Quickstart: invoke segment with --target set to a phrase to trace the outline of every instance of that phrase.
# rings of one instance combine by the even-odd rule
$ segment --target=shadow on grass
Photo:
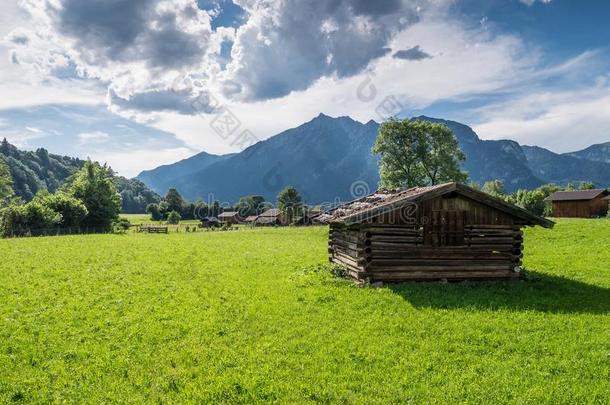
[[[482,310],[497,310],[501,309],[516,310],[532,310],[551,313],[577,313],[606,314],[610,313],[610,289],[605,288],[561,277],[531,272],[527,279],[517,281],[495,282],[431,283],[415,283],[387,284],[388,288],[401,296],[417,308],[428,308],[459,309],[470,308]]]

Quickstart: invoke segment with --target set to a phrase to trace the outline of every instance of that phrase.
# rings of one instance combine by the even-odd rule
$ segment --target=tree
[[[12,145],[9,144],[5,136],[0,144],[0,153],[1,153],[8,156],[10,154],[11,148]]]
[[[263,196],[256,195],[250,196],[241,197],[236,207],[236,209],[240,214],[243,217],[260,214],[264,208],[265,204],[265,199]]]
[[[542,190],[538,189],[530,191],[521,189],[519,190],[511,196],[511,202],[522,208],[523,208],[532,213],[539,216],[543,216],[545,214],[547,203],[546,205],[545,198],[547,197]]]
[[[81,201],[85,206],[87,210],[87,214],[83,221],[82,225],[108,231],[112,229],[112,225],[118,218],[121,206],[121,200],[120,196],[117,192],[116,186],[110,170],[107,166],[101,166],[97,163],[87,161],[82,168],[74,176],[67,189],[67,193],[71,196]]]
[[[174,188],[170,188],[167,192],[164,200],[167,204],[168,208],[168,211],[175,211],[178,213],[182,212],[184,203],[184,200],[178,191]]]
[[[595,188],[595,187],[594,183],[586,181],[584,181],[580,183],[579,189],[582,190],[590,190]]]
[[[293,186],[288,186],[279,193],[277,198],[278,202],[278,209],[285,215],[288,222],[292,223],[295,218],[302,213],[303,206],[302,199],[298,192]]]
[[[209,217],[218,217],[218,216],[222,211],[219,201],[214,201],[211,206],[208,207],[208,213]]]
[[[493,196],[501,198],[505,198],[506,194],[504,184],[501,180],[494,180],[485,182],[482,188],[482,191]]]
[[[146,208],[146,213],[150,214],[151,218],[151,220],[158,221],[162,219],[163,217],[159,209],[159,205],[154,203],[150,203]]]
[[[457,140],[450,129],[445,125],[419,120],[403,120],[391,119],[381,125],[373,150],[374,154],[380,155],[380,188],[395,188],[412,187],[437,184],[450,181],[465,182],[468,175],[460,170],[460,165],[465,159],[464,153],[460,150]]]
[[[179,213],[175,211],[171,211],[168,216],[167,220],[168,224],[178,224],[182,218],[181,217]]]
[[[0,157],[0,206],[7,202],[14,194],[13,185],[11,174],[8,165]]]

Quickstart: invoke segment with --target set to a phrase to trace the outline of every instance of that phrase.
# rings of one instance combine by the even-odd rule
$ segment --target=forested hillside
[[[15,195],[26,201],[31,201],[39,191],[47,190],[51,192],[57,191],[69,178],[73,174],[85,164],[84,160],[76,158],[51,154],[44,148],[40,148],[35,151],[23,151],[12,145],[4,138],[0,144],[0,158],[5,161],[9,168],[12,179]],[[143,213],[148,203],[155,203],[160,201],[160,197],[139,180],[116,176],[115,178],[118,190],[123,200],[122,205],[122,211],[128,213]]]

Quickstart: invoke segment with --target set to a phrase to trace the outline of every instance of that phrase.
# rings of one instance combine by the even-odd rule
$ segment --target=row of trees
[[[183,219],[202,219],[208,217],[216,217],[223,212],[228,211],[238,211],[241,217],[245,217],[259,215],[263,212],[273,207],[273,204],[265,200],[264,196],[256,195],[242,197],[236,205],[225,205],[221,204],[217,201],[207,204],[202,201],[198,201],[194,203],[186,201],[175,188],[170,188],[163,199],[158,203],[149,204],[146,209],[146,213],[150,215],[152,220],[158,221],[164,220],[170,223],[175,223]],[[302,198],[296,189],[292,186],[288,186],[279,193],[277,199],[277,208],[281,210],[290,222],[303,213],[303,205]]]
[[[183,219],[201,219],[208,216],[217,216],[224,211],[219,202],[215,201],[208,205],[202,201],[192,202],[185,200],[175,188],[170,188],[159,203],[151,203],[146,208],[146,213],[150,215],[153,221],[165,220],[171,223],[175,223]]]
[[[78,171],[54,194],[44,190],[38,192],[30,202],[24,203],[20,198],[16,198],[12,189],[7,187],[6,172],[5,164],[0,165],[0,183],[5,187],[0,187],[3,203],[0,212],[0,232],[3,236],[18,235],[54,228],[70,228],[74,227],[85,228],[99,232],[109,231],[118,219],[121,207],[121,198],[117,191],[112,172],[108,167],[87,160],[82,168]]]

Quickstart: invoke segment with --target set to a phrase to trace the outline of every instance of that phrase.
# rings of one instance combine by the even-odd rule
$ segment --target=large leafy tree
[[[167,192],[164,200],[167,204],[167,208],[168,212],[175,211],[179,213],[182,212],[184,201],[183,197],[180,194],[175,188],[170,188]]]
[[[74,176],[67,189],[69,195],[81,201],[87,209],[87,214],[82,223],[83,226],[92,227],[101,230],[107,230],[111,229],[112,223],[118,219],[121,207],[121,199],[119,195],[110,169],[106,166],[101,166],[97,163],[87,161],[82,168]]]
[[[249,196],[241,197],[236,207],[242,216],[258,215],[266,208],[265,203],[265,197],[258,195]]]
[[[297,216],[301,214],[303,209],[303,205],[302,198],[298,192],[293,186],[288,186],[279,193],[277,198],[278,202],[278,208],[287,218],[288,222],[292,222]]]
[[[440,184],[449,181],[465,182],[468,175],[460,170],[460,165],[465,159],[464,153],[460,150],[458,142],[451,130],[445,125],[419,120],[403,120],[391,119],[381,125],[377,139],[373,148],[373,153],[380,155],[380,188],[398,188]]]

